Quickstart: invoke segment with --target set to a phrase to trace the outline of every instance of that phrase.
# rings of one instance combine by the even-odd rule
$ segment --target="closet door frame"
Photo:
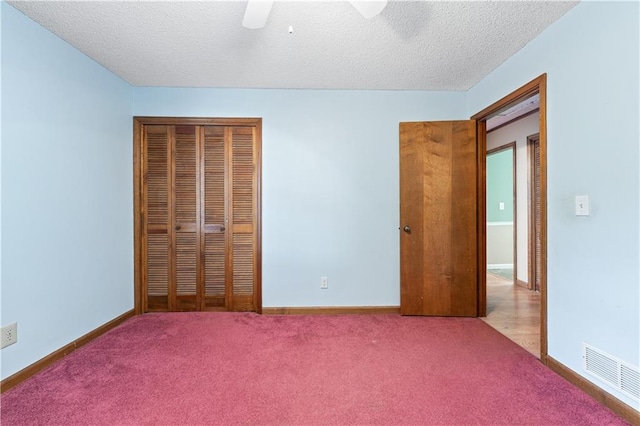
[[[135,313],[140,314],[147,312],[147,301],[145,284],[142,279],[143,263],[142,238],[144,230],[143,193],[143,176],[144,158],[143,129],[145,125],[184,125],[205,126],[250,127],[254,128],[255,142],[255,190],[254,194],[255,214],[254,234],[255,238],[254,251],[254,287],[253,292],[254,304],[257,313],[262,313],[262,265],[261,198],[261,171],[262,159],[261,155],[262,137],[262,118],[212,118],[168,117],[142,117],[138,116],[133,119],[133,146],[134,222],[134,291]]]

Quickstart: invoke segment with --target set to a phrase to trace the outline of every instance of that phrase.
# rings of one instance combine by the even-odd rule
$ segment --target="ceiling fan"
[[[248,0],[242,24],[245,28],[252,29],[256,29],[263,28],[268,18],[274,0]],[[365,19],[369,19],[379,14],[387,5],[387,0],[350,0],[349,2],[362,14]]]

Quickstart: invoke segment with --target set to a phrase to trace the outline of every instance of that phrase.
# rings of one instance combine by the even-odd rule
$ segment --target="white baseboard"
[[[495,269],[513,269],[513,264],[488,264],[487,267],[488,270]]]

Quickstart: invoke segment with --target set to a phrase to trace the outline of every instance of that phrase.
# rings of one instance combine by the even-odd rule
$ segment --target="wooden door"
[[[175,293],[170,275],[174,274],[169,270],[172,265],[170,251],[172,234],[170,230],[171,222],[170,216],[171,194],[170,188],[171,174],[170,162],[172,133],[167,126],[157,125],[152,125],[144,127],[144,135],[142,139],[142,149],[145,153],[142,163],[144,182],[144,188],[141,194],[142,211],[135,216],[141,217],[142,230],[141,237],[142,265],[136,264],[141,273],[141,279],[144,284],[145,307],[149,310],[168,310],[170,305],[169,300],[169,295]]]
[[[259,152],[255,127],[227,126],[204,126],[204,157],[203,250],[205,254],[205,263],[204,308],[223,308],[238,311],[256,311],[258,295],[255,282],[259,276],[259,266],[256,261],[258,248],[258,203],[257,193],[258,185],[256,173]],[[225,262],[219,262],[223,257]]]
[[[529,153],[529,206],[529,290],[540,291],[541,271],[541,254],[542,250],[541,233],[541,196],[540,173],[540,151],[539,134],[528,136],[527,140]]]
[[[476,121],[463,121],[400,123],[400,206],[401,314],[406,315],[459,316],[478,316],[478,191]]]
[[[211,126],[206,119],[167,119],[173,124],[154,124],[164,119],[138,119],[149,123],[137,123],[136,151],[141,157],[135,161],[142,168],[136,173],[140,199],[137,203],[136,224],[136,277],[137,308],[141,311],[227,310],[261,310],[260,275],[260,224],[259,217],[260,121],[255,119],[223,121],[212,120]]]
[[[172,150],[171,190],[168,195],[171,201],[170,206],[170,229],[172,253],[170,257],[169,280],[171,287],[169,302],[170,309],[179,311],[196,310],[199,303],[198,284],[198,276],[201,272],[198,266],[199,252],[199,223],[200,217],[198,210],[200,194],[198,182],[199,169],[198,158],[199,151],[196,126],[188,125],[168,126]]]
[[[233,309],[228,297],[229,291],[227,287],[228,279],[228,250],[227,245],[228,211],[229,207],[227,181],[228,183],[228,164],[226,128],[221,126],[205,126],[204,131],[204,185],[205,197],[202,228],[203,234],[202,239],[205,266],[204,309],[209,308]]]

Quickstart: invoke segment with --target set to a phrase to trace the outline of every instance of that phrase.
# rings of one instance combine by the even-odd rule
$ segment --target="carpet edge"
[[[19,384],[71,353],[75,350],[83,346],[129,319],[135,316],[135,310],[131,309],[93,330],[55,351],[8,377],[0,382],[0,393],[3,393]]]

